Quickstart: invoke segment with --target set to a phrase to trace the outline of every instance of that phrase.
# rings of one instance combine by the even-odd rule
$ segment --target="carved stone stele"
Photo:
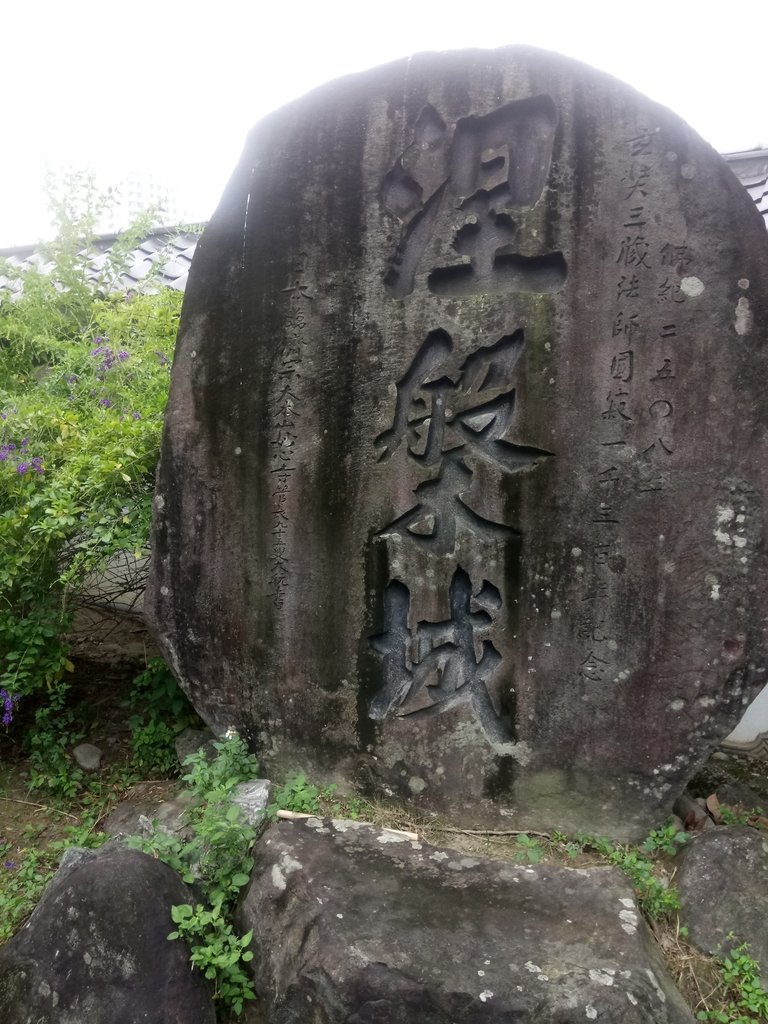
[[[319,781],[347,779],[474,824],[506,821],[637,837],[666,813],[678,791],[766,679],[766,553],[768,246],[761,220],[725,163],[677,117],[609,77],[562,57],[526,48],[423,55],[332,83],[268,117],[256,127],[196,253],[185,301],[158,481],[149,615],[164,652],[199,711],[216,730],[238,729],[252,741],[273,774],[303,768]]]

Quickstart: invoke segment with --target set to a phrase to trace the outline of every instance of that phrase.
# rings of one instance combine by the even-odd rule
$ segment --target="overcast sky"
[[[0,24],[0,66],[3,84],[0,123],[0,246],[33,242],[47,231],[41,187],[44,166],[92,167],[104,180],[118,181],[133,168],[150,167],[175,190],[190,219],[209,218],[239,154],[248,129],[264,114],[327,80],[419,51],[526,43],[572,56],[611,73],[676,111],[721,152],[768,145],[768,91],[765,84],[765,41],[755,5],[716,5],[719,15],[709,14],[710,4],[627,0],[567,2],[387,0],[377,3],[341,0],[265,0],[261,2],[136,0],[36,0],[8,0]]]

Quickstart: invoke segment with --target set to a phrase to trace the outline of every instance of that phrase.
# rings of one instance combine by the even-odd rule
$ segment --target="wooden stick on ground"
[[[0,800],[32,807],[48,812],[57,813],[77,821],[79,820],[77,816],[56,808],[16,798],[0,796]]]
[[[477,830],[465,829],[447,826],[429,826],[437,831],[481,837],[486,836],[508,837],[515,836],[528,835],[552,841],[549,833],[530,830]]]

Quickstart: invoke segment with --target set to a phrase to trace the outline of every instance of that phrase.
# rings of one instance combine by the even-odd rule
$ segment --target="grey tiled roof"
[[[158,271],[153,286],[163,286],[183,291],[186,286],[189,269],[203,225],[191,228],[165,227],[155,229],[130,255],[125,270],[112,285],[112,290],[127,291],[138,287],[151,269],[157,265]],[[750,195],[768,227],[768,148],[722,155]],[[51,269],[38,245],[29,245],[0,249],[0,260],[5,259],[14,267],[24,269],[35,267],[44,272]],[[106,261],[106,255],[118,236],[110,234],[97,237],[89,262],[89,277],[95,284]],[[4,275],[0,272],[0,289],[21,290],[21,283]]]
[[[762,215],[768,228],[768,148],[743,152],[724,154],[724,158],[749,193],[759,211]]]
[[[153,230],[127,258],[124,271],[109,285],[112,291],[129,291],[139,288],[149,272],[157,268],[151,287],[168,287],[181,291],[185,289],[189,270],[196,245],[202,231],[202,226],[189,228],[164,227]],[[11,267],[25,270],[33,267],[44,273],[50,271],[52,263],[48,262],[40,246],[28,245],[0,249],[0,260],[5,260]],[[116,234],[98,235],[90,252],[83,251],[81,255],[88,257],[87,276],[96,285],[105,266],[108,253],[117,238]],[[21,290],[21,281],[4,274],[0,271],[0,289],[8,289],[14,292]]]

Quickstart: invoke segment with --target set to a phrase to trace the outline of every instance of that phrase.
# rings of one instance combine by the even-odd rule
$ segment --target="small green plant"
[[[83,784],[83,772],[71,758],[69,750],[84,738],[85,733],[77,721],[75,712],[68,704],[69,685],[60,681],[50,687],[47,702],[36,710],[34,725],[28,736],[29,759],[31,771],[30,788],[34,790],[43,790],[57,796],[69,799],[73,798]]]
[[[107,834],[95,832],[97,816],[87,814],[79,823],[64,829],[64,838],[43,845],[40,838],[45,826],[27,828],[24,847],[13,857],[9,856],[11,849],[10,843],[0,840],[0,928],[0,945],[8,940],[34,908],[46,886],[53,876],[62,853],[70,846],[96,848],[109,838]]]
[[[226,1005],[237,1015],[241,1014],[245,999],[254,998],[253,986],[241,965],[253,959],[253,953],[247,948],[252,938],[252,930],[241,936],[237,936],[231,924],[227,919],[221,903],[217,903],[208,908],[202,905],[177,905],[172,908],[172,918],[177,927],[167,938],[172,939],[184,939],[190,948],[190,962],[203,972],[206,978],[214,983],[214,998]]]
[[[53,876],[55,867],[41,850],[29,849],[16,859],[5,858],[0,866],[0,943],[7,941],[14,933],[21,922],[34,908],[45,886]]]
[[[199,722],[199,718],[162,658],[155,658],[150,661],[145,670],[135,677],[126,705],[134,711],[128,720],[133,752],[133,764],[136,770],[152,776],[169,777],[177,772],[177,760],[175,746],[176,737],[187,727]]]
[[[250,752],[242,739],[236,735],[231,735],[220,741],[215,741],[212,745],[216,752],[215,758],[210,759],[203,748],[185,758],[184,766],[189,770],[182,777],[197,798],[208,797],[214,792],[220,796],[225,796],[241,782],[258,778],[260,769],[257,757]]]
[[[679,830],[673,822],[669,821],[658,829],[652,831],[642,844],[641,850],[650,854],[659,851],[673,857],[678,851],[689,839],[689,835],[684,831]]]
[[[543,850],[541,844],[537,839],[526,834],[521,834],[516,837],[516,843],[517,849],[514,854],[514,861],[535,864],[539,862],[543,855]]]
[[[655,920],[665,915],[676,913],[680,908],[679,897],[676,889],[662,877],[658,876],[653,863],[642,850],[616,844],[605,838],[591,836],[578,832],[575,838],[582,849],[595,851],[626,873],[632,882],[640,908],[650,918]]]
[[[194,797],[185,817],[192,834],[186,841],[157,830],[149,839],[132,839],[128,844],[152,854],[177,871],[187,883],[194,884],[204,893],[205,903],[176,905],[172,910],[173,920],[177,927],[168,938],[185,940],[190,948],[190,960],[214,984],[214,999],[238,1016],[245,1001],[255,997],[252,984],[241,966],[253,957],[248,948],[252,935],[237,936],[230,917],[241,890],[248,884],[253,863],[250,853],[257,831],[243,819],[242,811],[231,799],[237,784],[258,777],[258,761],[239,737],[234,735],[214,744],[217,756],[210,761],[203,749],[185,759],[186,773],[183,777]]]
[[[574,840],[570,839],[567,834],[558,830],[552,832],[551,841],[555,846],[571,860],[575,859],[583,852],[581,844]]]
[[[334,817],[343,816],[352,819],[358,818],[362,812],[364,803],[358,796],[338,796],[336,783],[322,788],[308,781],[304,772],[291,777],[274,794],[274,800],[267,810],[273,818],[279,810],[286,810],[296,813]]]
[[[768,995],[759,981],[760,968],[756,961],[749,956],[749,948],[747,944],[742,944],[729,952],[720,962],[720,967],[723,989],[723,1002],[724,1008],[700,1010],[697,1014],[697,1020],[711,1022],[715,1024],[764,1024],[768,1017]]]
[[[762,808],[756,807],[749,810],[736,810],[726,805],[720,805],[719,809],[723,823],[730,826],[734,825],[739,826],[743,826],[758,819],[764,818],[764,812]]]
[[[317,814],[320,810],[320,803],[321,791],[316,785],[309,783],[304,773],[299,773],[288,780],[274,795],[274,800],[269,809],[272,814],[283,809],[298,813]]]

